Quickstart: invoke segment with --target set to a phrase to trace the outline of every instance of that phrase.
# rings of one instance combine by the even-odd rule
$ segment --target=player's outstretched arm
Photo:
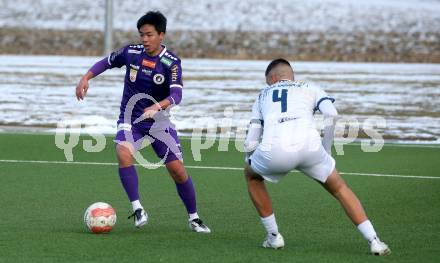
[[[81,79],[76,88],[76,96],[78,100],[83,100],[86,94],[89,87],[89,85],[88,81],[94,77],[97,76],[102,73],[106,70],[111,68],[111,67],[108,61],[108,58],[104,58],[93,65],[88,71]]]
[[[76,88],[76,94],[77,100],[83,100],[86,94],[89,87],[89,80],[94,77],[93,73],[90,71],[88,71],[81,79]]]

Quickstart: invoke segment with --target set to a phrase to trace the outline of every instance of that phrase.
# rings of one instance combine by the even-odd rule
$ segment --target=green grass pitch
[[[103,163],[116,163],[112,138],[107,138],[106,148],[101,153],[88,153],[83,150],[81,144],[74,149],[74,164],[67,164],[63,152],[55,146],[54,135],[20,134],[2,134],[0,140],[0,262],[256,262],[438,262],[440,255],[440,147],[387,145],[378,153],[363,153],[358,144],[345,146],[345,156],[335,156],[338,170],[347,173],[382,174],[424,176],[428,178],[367,176],[344,174],[344,178],[361,200],[380,237],[391,246],[392,254],[384,258],[369,256],[367,244],[345,215],[339,204],[316,183],[299,173],[291,173],[278,184],[268,184],[280,230],[285,239],[286,247],[279,251],[260,249],[265,233],[248,196],[242,170],[213,169],[208,167],[243,167],[243,155],[237,151],[231,141],[228,152],[218,151],[217,147],[202,151],[202,162],[194,162],[189,139],[182,139],[185,162],[196,186],[199,214],[214,232],[208,235],[190,232],[187,225],[186,212],[175,190],[175,186],[164,168],[152,170],[138,167],[141,197],[150,217],[149,224],[140,230],[133,227],[133,221],[126,219],[132,209],[119,182],[116,165],[107,165]],[[98,201],[108,202],[117,210],[118,223],[110,234],[96,235],[87,232],[81,218],[88,205]],[[155,160],[151,151],[145,151],[143,155]],[[77,162],[92,162],[101,164],[82,164]],[[62,161],[35,163],[30,161]]]

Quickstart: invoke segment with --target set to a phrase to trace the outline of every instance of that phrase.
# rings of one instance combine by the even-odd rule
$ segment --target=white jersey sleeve
[[[334,133],[336,122],[337,111],[336,109],[330,100],[324,100],[320,103],[319,108],[320,112],[321,111],[324,116],[324,135],[322,140],[322,144],[327,153],[331,155],[331,148],[333,144],[334,137]]]
[[[314,111],[320,110],[320,108],[319,107],[322,102],[328,100],[332,102],[332,104],[335,100],[335,99],[327,95],[327,93],[322,89],[320,87],[314,86],[311,85],[309,88],[314,91],[315,95],[315,106]]]
[[[312,87],[315,91],[315,105],[314,112],[319,110],[324,116],[324,135],[322,140],[322,144],[327,153],[331,155],[331,147],[333,143],[335,126],[335,117],[337,116],[337,112],[335,108],[332,103],[336,100],[330,97],[329,97],[325,91],[318,87]]]
[[[244,146],[245,152],[249,153],[255,150],[259,144],[260,138],[263,132],[263,118],[260,110],[259,103],[259,97],[255,102],[252,109],[251,119],[250,122],[247,135],[245,141]]]
[[[254,103],[252,109],[251,120],[258,120],[262,121],[263,119],[263,118],[260,107],[260,97],[258,97]]]

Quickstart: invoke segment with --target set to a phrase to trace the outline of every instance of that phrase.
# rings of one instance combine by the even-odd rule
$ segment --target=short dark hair
[[[284,64],[289,66],[290,67],[291,67],[290,63],[285,59],[281,58],[277,58],[279,59],[276,59],[270,62],[270,63],[267,68],[265,72],[265,76],[267,77],[270,71],[277,66],[281,64]]]
[[[166,33],[166,29],[167,21],[166,17],[159,11],[150,11],[143,15],[137,22],[137,27],[139,31],[141,27],[146,24],[151,25],[153,25],[158,33]]]

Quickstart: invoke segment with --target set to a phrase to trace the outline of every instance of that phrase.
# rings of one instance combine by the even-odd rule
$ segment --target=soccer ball
[[[109,204],[102,202],[96,202],[89,206],[85,212],[84,217],[84,222],[89,230],[93,233],[97,234],[102,233],[107,233],[111,231],[116,223],[117,216],[115,210]]]

